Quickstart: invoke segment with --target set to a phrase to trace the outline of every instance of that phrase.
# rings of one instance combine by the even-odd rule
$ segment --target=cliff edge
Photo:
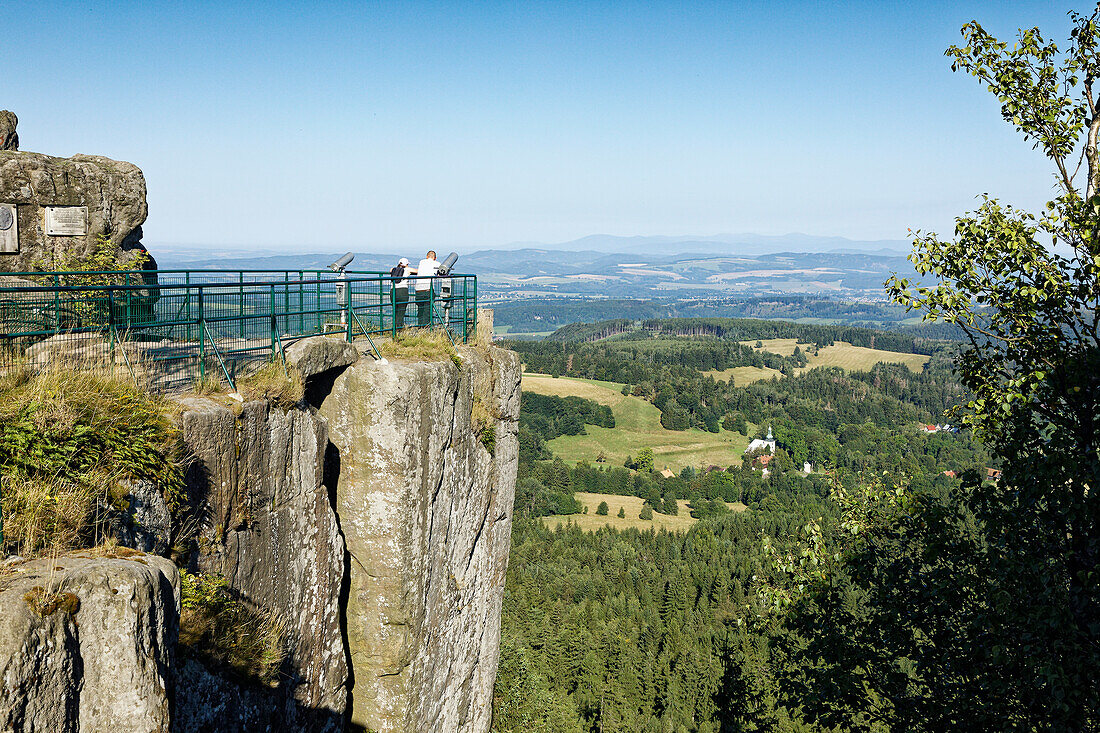
[[[335,476],[336,506],[349,555],[350,587],[347,602],[347,631],[354,682],[350,704],[350,722],[384,733],[427,730],[479,733],[490,729],[492,689],[499,655],[500,613],[511,532],[511,513],[518,460],[517,432],[520,367],[517,356],[504,350],[459,348],[461,367],[449,361],[380,363],[364,358],[336,377],[320,411],[330,426],[330,474]]]

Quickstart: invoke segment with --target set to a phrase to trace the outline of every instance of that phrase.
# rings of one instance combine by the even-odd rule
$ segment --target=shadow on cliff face
[[[335,381],[348,367],[340,366],[312,375],[306,380],[304,396],[306,401],[314,408],[319,410],[324,400],[332,391]]]
[[[190,454],[185,457],[184,483],[185,493],[183,507],[172,529],[170,541],[170,557],[177,566],[198,573],[197,560],[197,553],[199,537],[204,527],[209,526],[211,514],[210,504],[206,501],[212,478],[209,468],[199,457]]]
[[[349,729],[343,714],[332,710],[309,708],[296,704],[293,698],[294,680],[287,680],[274,689],[238,678],[221,670],[213,670],[201,661],[183,657],[177,665],[172,730],[187,733],[211,732],[224,733],[249,733],[265,731],[307,731],[311,733],[338,733]]]
[[[351,558],[340,522],[340,517],[337,508],[337,483],[340,472],[341,461],[339,449],[330,442],[326,448],[323,471],[322,484],[327,491],[329,501],[337,518],[337,528],[343,542],[344,550],[343,572],[339,594],[340,622],[341,638],[345,659],[351,660],[350,644],[348,631],[347,610],[351,584]],[[346,729],[350,731],[367,731],[349,721],[353,708],[353,693],[355,682],[353,667],[349,662],[347,672],[347,695],[346,714],[343,721]]]

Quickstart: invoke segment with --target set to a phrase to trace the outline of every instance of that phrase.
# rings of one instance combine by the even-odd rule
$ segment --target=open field
[[[913,371],[921,371],[930,357],[925,355],[893,352],[856,346],[839,340],[833,345],[821,348],[816,356],[809,355],[806,370],[818,367],[839,367],[847,371],[867,371],[877,363],[882,362],[903,364]],[[762,341],[762,350],[786,356],[792,355],[796,345],[796,339],[770,339]],[[755,346],[756,341],[742,341],[744,345]]]
[[[783,356],[791,356],[797,344],[797,339],[792,338],[786,339],[780,339],[767,339],[759,342],[763,344],[759,350],[766,351]],[[743,345],[755,347],[757,341],[751,340],[739,342]]]
[[[777,370],[764,367],[742,366],[744,367],[735,367],[723,370],[710,370],[702,372],[718,381],[728,381],[732,377],[735,386],[744,386],[759,381],[765,381],[777,376],[781,377],[782,373]]]
[[[521,330],[513,331],[511,326],[505,325],[494,325],[494,334],[500,336],[505,336],[509,338],[527,338],[540,339],[550,335],[554,332],[553,330],[537,331],[525,331]]]
[[[678,500],[679,512],[675,517],[654,512],[652,520],[643,520],[638,517],[643,504],[641,497],[581,492],[577,492],[574,497],[589,509],[587,514],[561,515],[544,517],[543,522],[550,528],[571,522],[587,531],[594,531],[604,526],[608,526],[620,530],[631,528],[646,530],[664,528],[670,531],[685,531],[698,521],[690,516],[687,500]],[[606,501],[609,507],[608,516],[600,516],[595,513],[601,501]],[[743,503],[726,503],[733,511],[743,511],[747,508]],[[621,506],[626,515],[623,519],[616,516]]]
[[[727,466],[738,462],[749,442],[748,436],[725,431],[715,434],[700,430],[668,431],[660,425],[660,412],[654,405],[640,398],[621,394],[622,384],[565,377],[553,378],[548,376],[524,373],[522,385],[524,391],[560,396],[579,396],[610,406],[615,417],[616,427],[612,429],[586,425],[586,435],[561,436],[549,442],[547,447],[569,464],[585,460],[594,464],[598,455],[603,451],[609,465],[622,466],[627,456],[635,456],[641,448],[652,447],[655,457],[654,464],[657,469],[667,467],[677,472],[687,466],[697,467],[711,465]]]

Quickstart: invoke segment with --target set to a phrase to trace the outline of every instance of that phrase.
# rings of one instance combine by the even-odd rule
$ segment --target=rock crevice
[[[499,616],[507,558],[518,446],[517,439],[519,365],[513,353],[496,350],[460,349],[463,365],[460,369],[448,361],[380,364],[362,359],[339,376],[321,407],[342,464],[337,486],[337,509],[353,562],[347,611],[349,642],[355,678],[351,722],[380,731],[488,731],[491,714],[491,693],[499,651]],[[471,415],[475,398],[490,403],[497,437],[492,455],[477,437]]]

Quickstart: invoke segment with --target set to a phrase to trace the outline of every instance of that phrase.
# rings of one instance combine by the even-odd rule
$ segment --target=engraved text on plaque
[[[88,230],[88,208],[84,206],[47,206],[45,212],[46,234],[52,236],[79,236],[86,235]]]

